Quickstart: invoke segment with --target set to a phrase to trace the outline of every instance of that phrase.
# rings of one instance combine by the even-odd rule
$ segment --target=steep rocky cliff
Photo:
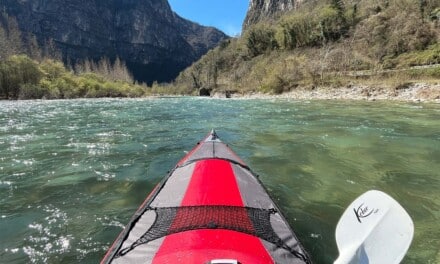
[[[250,0],[249,8],[243,25],[243,31],[250,26],[264,20],[274,19],[279,15],[285,12],[292,10],[298,6],[303,0]]]
[[[210,49],[228,36],[213,28],[204,27],[181,18],[171,10],[167,0],[30,0],[0,0],[0,9],[16,18],[22,31],[35,34],[41,43],[48,39],[52,39],[61,51],[65,60],[73,62],[87,58],[97,60],[103,57],[114,58],[118,56],[125,61],[137,80],[151,82],[155,80],[162,81],[168,81],[172,79],[183,69],[199,58]]]

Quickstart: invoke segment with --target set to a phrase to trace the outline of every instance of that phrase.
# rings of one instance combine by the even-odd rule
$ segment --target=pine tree
[[[11,53],[8,55],[19,54],[23,52],[23,46],[21,32],[19,28],[17,20],[13,17],[9,16],[7,16],[7,23],[8,27],[7,29],[9,52]]]
[[[4,29],[0,23],[0,60],[2,60],[6,59],[8,54],[7,49],[7,35]]]

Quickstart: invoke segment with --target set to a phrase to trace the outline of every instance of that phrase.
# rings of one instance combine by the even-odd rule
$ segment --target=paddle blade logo
[[[356,217],[359,223],[362,223],[362,219],[366,218],[372,215],[377,213],[380,210],[378,209],[370,209],[366,204],[365,206],[363,202],[358,208],[355,208],[353,209]]]

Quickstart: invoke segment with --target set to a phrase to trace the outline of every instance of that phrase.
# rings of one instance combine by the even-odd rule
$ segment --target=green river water
[[[383,190],[401,203],[412,217],[415,224],[414,240],[403,263],[440,263],[440,105],[380,102],[259,100],[233,100],[186,98],[160,98],[139,100],[115,99],[58,101],[0,101],[0,263],[97,263],[152,188],[193,146],[214,127],[219,135],[260,177],[316,263],[331,263],[337,255],[334,232],[337,221],[345,209],[357,196],[370,189]]]

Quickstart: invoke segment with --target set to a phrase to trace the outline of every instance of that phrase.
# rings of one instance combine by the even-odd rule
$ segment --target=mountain
[[[214,28],[201,26],[180,17],[172,11],[167,0],[48,0],[0,0],[0,8],[10,16],[15,17],[18,22],[20,30],[24,33],[30,33],[36,36],[40,44],[52,40],[60,51],[65,62],[73,63],[86,59],[98,60],[104,57],[112,59],[118,57],[126,63],[136,80],[150,83],[154,81],[169,81],[175,78],[180,71],[198,59],[209,50],[216,46],[223,40],[228,38],[224,33]]]
[[[261,21],[267,20],[271,20],[275,19],[280,15],[297,7],[303,0],[251,0],[250,2],[248,11],[245,20],[243,24],[243,31],[244,31],[251,26]]]
[[[440,76],[440,1],[435,0],[420,1],[416,0],[373,1],[369,0],[251,0],[241,36],[224,42],[215,49],[209,52],[179,75],[175,82],[176,88],[183,92],[197,94],[202,90],[209,90],[213,93],[220,92],[228,96],[234,93],[281,93],[298,89],[314,90],[318,87],[348,87],[368,85],[375,82],[381,85],[389,84],[390,90],[402,90],[412,82],[431,80],[437,83]]]

